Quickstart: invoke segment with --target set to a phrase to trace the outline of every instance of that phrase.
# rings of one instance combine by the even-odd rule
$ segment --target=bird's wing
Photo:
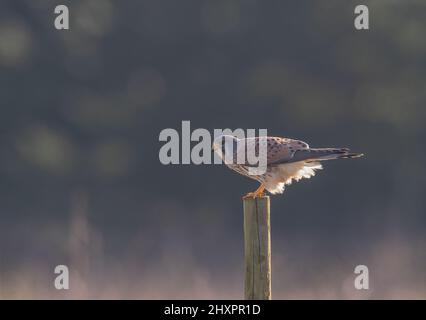
[[[244,159],[245,161],[244,165],[249,166],[253,166],[253,164],[249,164],[247,160],[247,156],[249,149],[255,147],[255,156],[258,157],[259,153],[259,149],[262,150],[262,148],[266,143],[267,159],[267,165],[281,163],[290,161],[293,157],[295,152],[299,150],[305,150],[309,149],[309,145],[303,141],[290,139],[286,138],[276,137],[270,137],[262,138],[257,137],[255,138],[249,138],[241,140],[238,146],[234,152],[234,161],[239,157],[239,159]],[[259,146],[263,146],[260,149]]]
[[[308,144],[302,141],[289,139],[277,138],[268,145],[268,165],[277,165],[281,164],[301,161],[310,162],[327,160],[362,157],[364,154],[355,153],[351,153],[348,148],[309,148]]]
[[[277,137],[268,137],[267,142],[268,143],[267,148],[268,151],[267,156],[267,164],[271,165],[279,163],[290,162],[292,159],[296,151],[309,149],[309,145],[303,141]]]

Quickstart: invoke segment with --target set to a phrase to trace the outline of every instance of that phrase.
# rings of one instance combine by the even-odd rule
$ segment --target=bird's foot
[[[248,193],[241,198],[245,199],[254,199],[256,196],[255,192],[250,192]]]
[[[265,193],[263,191],[259,192],[255,192],[257,191],[253,192],[250,192],[243,196],[242,198],[245,199],[252,199],[259,198],[263,197]]]
[[[243,199],[254,199],[259,197],[259,198],[264,196],[265,185],[261,184],[258,189],[253,192],[250,192],[243,196]]]

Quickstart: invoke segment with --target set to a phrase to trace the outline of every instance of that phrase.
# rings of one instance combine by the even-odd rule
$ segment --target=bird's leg
[[[262,197],[264,195],[265,187],[263,184],[261,184],[258,189],[253,193],[255,193],[255,197]]]
[[[247,193],[244,197],[243,195],[243,199],[253,198],[253,199],[258,197],[262,197],[264,194],[265,187],[262,183],[256,191]]]

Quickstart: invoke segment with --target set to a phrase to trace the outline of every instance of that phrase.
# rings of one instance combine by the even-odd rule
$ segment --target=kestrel
[[[231,161],[224,161],[227,166],[238,173],[260,182],[261,184],[258,189],[245,195],[244,198],[254,198],[263,196],[265,189],[272,194],[276,194],[283,193],[285,186],[291,184],[293,180],[298,181],[303,178],[309,178],[315,175],[315,170],[323,169],[320,161],[336,159],[351,158],[355,158],[363,156],[363,154],[355,153],[350,153],[350,150],[346,148],[309,148],[308,144],[302,141],[278,137],[261,137],[241,139],[228,135],[221,135],[214,140],[213,145],[213,149],[223,161],[226,153]],[[244,153],[242,158],[245,159],[246,150],[249,154],[249,148],[254,148],[257,155],[259,151],[259,143],[266,143],[266,169],[264,173],[255,175],[249,173],[249,168],[254,167],[247,162],[241,164],[237,163],[238,156]]]

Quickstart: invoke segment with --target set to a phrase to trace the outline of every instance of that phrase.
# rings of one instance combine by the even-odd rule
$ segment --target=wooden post
[[[270,200],[268,195],[263,197],[254,199],[243,199],[244,217],[244,233],[245,255],[245,299],[250,300],[267,300],[271,299],[271,251],[270,228]]]

